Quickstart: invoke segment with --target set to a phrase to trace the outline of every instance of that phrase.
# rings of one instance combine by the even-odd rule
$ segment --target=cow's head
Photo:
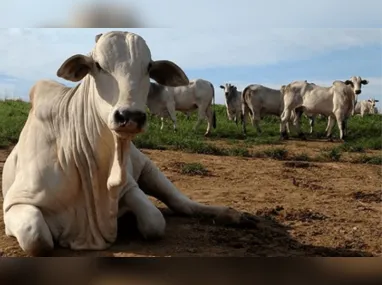
[[[182,69],[172,62],[165,60],[152,61],[150,49],[143,38],[133,33],[117,31],[113,31],[104,34],[100,34],[95,37],[95,46],[89,55],[76,54],[67,59],[57,71],[57,76],[77,83],[88,75],[90,76],[85,80],[94,80],[96,90],[89,90],[89,92],[97,91],[99,98],[99,112],[102,118],[111,130],[120,137],[126,137],[143,131],[146,121],[146,103],[150,85],[150,77],[162,85],[173,86],[185,85],[190,82]]]
[[[368,99],[368,103],[370,104],[370,112],[371,114],[375,114],[376,113],[375,111],[375,107],[377,106],[375,106],[377,102],[378,102],[380,101],[373,98],[370,99]]]
[[[361,92],[362,85],[366,85],[370,82],[368,80],[364,79],[363,79],[359,76],[352,76],[350,79],[345,81],[345,84],[351,86],[355,94],[357,95],[361,94],[362,90]]]
[[[224,84],[226,85],[220,85],[220,88],[224,90],[225,97],[225,101],[227,114],[229,120],[233,120],[233,118],[236,114],[236,108],[235,101],[237,94],[237,87],[228,83]]]

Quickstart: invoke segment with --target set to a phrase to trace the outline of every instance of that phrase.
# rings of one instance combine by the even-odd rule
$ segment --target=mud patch
[[[307,222],[321,220],[319,221],[326,220],[328,217],[320,213],[314,211],[310,209],[294,209],[287,211],[285,214],[285,220],[292,221],[298,221]]]
[[[316,167],[318,166],[309,162],[303,161],[288,161],[283,163],[283,164],[285,167],[294,168],[303,168]]]
[[[292,178],[292,182],[294,186],[303,188],[313,190],[311,191],[321,190],[325,188],[320,185],[316,184],[310,181],[305,181],[301,179],[297,179],[293,177]]]
[[[377,191],[370,193],[366,193],[362,191],[358,191],[353,193],[350,195],[354,198],[353,199],[361,201],[366,203],[370,203],[374,202],[377,203],[381,203],[382,201],[382,193],[381,191]]]
[[[328,217],[320,213],[313,211],[309,209],[295,209],[285,210],[283,206],[277,206],[274,208],[265,208],[261,209],[256,212],[257,215],[263,216],[269,219],[273,219],[277,217],[282,220],[289,221],[298,221],[307,222],[319,220],[326,220]]]

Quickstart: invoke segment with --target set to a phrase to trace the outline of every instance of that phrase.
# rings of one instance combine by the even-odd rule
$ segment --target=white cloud
[[[232,28],[217,31],[201,29],[142,29],[134,30],[145,38],[151,50],[154,59],[171,59],[184,68],[200,68],[234,66],[251,66],[271,64],[298,59],[306,59],[319,54],[334,50],[371,44],[381,44],[381,31],[376,29],[239,29]],[[97,33],[109,30],[107,29],[1,29],[0,34],[2,41],[0,48],[0,73],[27,79],[36,79],[42,77],[55,77],[56,70],[67,57],[77,53],[88,53],[94,45],[94,37]]]
[[[246,28],[240,29],[232,28],[215,30],[211,29],[197,29],[128,29],[141,35],[149,45],[154,59],[171,59],[185,69],[215,67],[256,66],[280,63],[287,61],[306,59],[328,52],[339,49],[372,44],[381,44],[381,29],[266,29]],[[40,78],[56,78],[56,71],[67,57],[77,53],[87,54],[94,45],[94,38],[97,34],[111,29],[0,29],[0,37],[2,41],[0,48],[0,73],[19,79],[13,83],[6,78],[8,91],[12,90],[18,93],[21,87],[15,86],[21,81],[24,85],[22,91],[26,98],[30,82]],[[382,90],[381,78],[369,78],[371,83],[364,87],[361,97],[370,95],[381,98]],[[273,88],[278,88],[286,82],[236,82],[240,90],[250,83],[260,83]],[[217,103],[224,103],[222,92],[216,82],[212,82],[216,85]],[[313,78],[305,78],[318,84],[329,85],[335,78],[324,81]]]

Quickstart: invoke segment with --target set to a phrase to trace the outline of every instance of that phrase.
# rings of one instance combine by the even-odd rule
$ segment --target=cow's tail
[[[247,112],[249,112],[251,116],[253,115],[251,109],[252,108],[249,108],[248,104],[245,97],[246,95],[247,90],[251,87],[250,86],[249,84],[248,86],[244,88],[241,94],[241,121],[242,125],[244,121],[244,117],[247,116]]]
[[[215,130],[217,125],[216,123],[216,119],[215,102],[215,91],[214,87],[212,83],[210,83],[212,90],[212,112],[213,120],[212,125]]]

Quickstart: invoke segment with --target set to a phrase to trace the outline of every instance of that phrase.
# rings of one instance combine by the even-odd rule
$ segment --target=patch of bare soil
[[[358,192],[354,192],[352,195],[354,199],[359,200],[363,202],[370,203],[374,202],[377,203],[381,203],[382,201],[382,191],[375,191],[371,193],[366,193],[362,191],[356,191]]]
[[[289,165],[282,161],[267,159],[214,156],[191,154],[173,151],[143,150],[181,191],[196,201],[208,204],[225,205],[256,215],[256,223],[251,227],[234,228],[221,226],[210,220],[180,217],[173,214],[161,203],[153,200],[162,209],[167,221],[166,235],[164,239],[156,242],[147,242],[142,239],[136,228],[134,216],[127,215],[119,221],[119,238],[115,245],[108,250],[95,252],[76,252],[58,248],[54,255],[61,256],[363,256],[382,256],[381,194],[381,185],[380,166],[343,163],[312,163],[301,165]],[[2,212],[0,210],[0,251],[2,256],[25,256],[14,238],[5,236]],[[210,175],[186,175],[179,172],[179,166],[185,163],[201,163]],[[0,171],[9,152],[0,149]],[[327,143],[321,143],[320,147],[325,147]]]

